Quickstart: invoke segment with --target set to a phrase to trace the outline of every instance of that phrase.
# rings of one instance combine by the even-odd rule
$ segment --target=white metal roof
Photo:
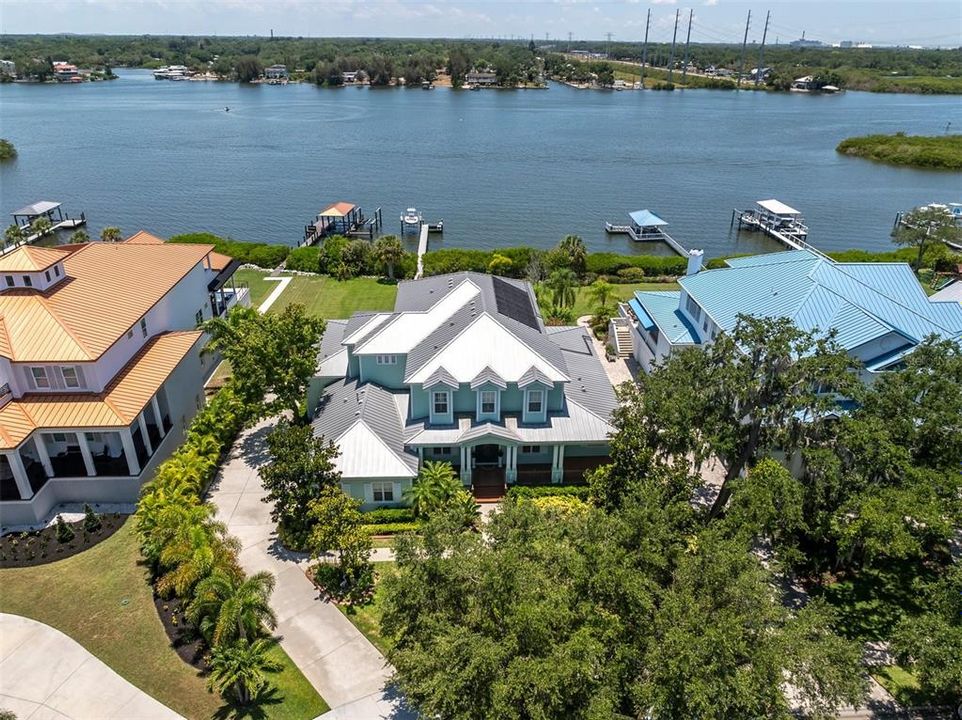
[[[415,477],[417,472],[404,463],[384,442],[375,432],[362,421],[358,421],[336,441],[340,454],[335,461],[336,468],[344,478],[381,478]]]
[[[962,303],[962,281],[954,281],[937,292],[927,299],[931,302],[957,302]]]
[[[757,205],[768,211],[777,215],[801,215],[801,212],[776,199],[768,199],[766,200],[761,200],[756,202]]]
[[[61,206],[61,202],[49,201],[40,201],[27,206],[26,206],[10,214],[18,216],[25,215],[40,215],[48,212]]]
[[[380,313],[373,315],[365,322],[348,336],[343,339],[343,344],[351,344],[356,342],[393,317],[393,313]]]
[[[472,281],[466,280],[424,312],[408,312],[396,315],[394,320],[379,327],[373,335],[355,348],[355,354],[407,353],[439,326],[470,301],[480,295],[480,290]]]
[[[567,376],[487,314],[483,314],[457,337],[445,346],[410,378],[411,383],[422,383],[442,366],[461,383],[469,383],[483,370],[488,367],[506,382],[516,382],[533,367],[537,369],[552,381],[568,381]]]

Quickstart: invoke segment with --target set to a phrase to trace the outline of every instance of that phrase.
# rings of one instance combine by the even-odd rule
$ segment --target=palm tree
[[[119,242],[122,236],[121,231],[118,227],[109,226],[102,229],[100,237],[102,242]]]
[[[23,230],[18,224],[12,224],[5,230],[4,237],[5,244],[15,246],[23,241],[25,237]]]
[[[214,512],[213,507],[206,504],[200,504],[198,495],[189,481],[180,480],[176,482],[167,482],[146,487],[138,505],[136,515],[136,529],[141,541],[142,552],[152,567],[156,568],[163,548],[185,527],[202,524],[210,520]]]
[[[480,505],[476,501],[472,494],[462,489],[455,493],[451,505],[455,507],[461,518],[462,526],[466,529],[471,529],[476,528],[481,517]]]
[[[546,282],[546,284],[551,293],[552,302],[555,307],[562,308],[568,308],[574,305],[576,297],[577,276],[573,270],[566,268],[559,268],[553,271]]]
[[[272,629],[276,626],[276,618],[269,604],[269,598],[275,586],[275,578],[270,572],[260,572],[245,579],[218,569],[208,577],[198,583],[194,591],[194,597],[187,609],[187,616],[201,631],[215,647],[256,636],[265,625]]]
[[[74,231],[71,235],[69,239],[70,244],[84,244],[90,242],[90,238],[87,232],[81,229],[79,229]]]
[[[598,303],[602,312],[607,310],[608,301],[614,291],[614,286],[603,277],[599,277],[588,289],[588,293],[593,300]]]
[[[268,682],[266,673],[276,671],[281,668],[268,654],[276,641],[271,638],[259,638],[250,643],[239,641],[229,645],[214,648],[212,652],[210,673],[207,686],[225,695],[232,689],[239,704],[247,705],[251,700]]]
[[[229,536],[223,523],[209,521],[200,525],[189,525],[181,528],[171,540],[162,549],[159,556],[160,566],[169,570],[158,581],[157,588],[160,595],[167,596],[173,593],[182,598],[186,598],[197,584],[217,570],[236,567],[236,555],[240,550],[240,545],[236,538]]]
[[[583,241],[578,235],[568,235],[557,245],[557,251],[563,255],[567,261],[567,267],[571,268],[576,274],[580,276],[584,274],[586,268],[587,256],[587,251]]]
[[[390,235],[378,239],[373,250],[379,263],[387,267],[388,278],[394,279],[394,267],[403,260],[404,254],[404,250],[400,240],[396,236]]]
[[[30,225],[30,233],[41,237],[51,232],[53,226],[48,217],[37,217]]]
[[[424,516],[429,514],[454,496],[462,487],[455,478],[452,466],[449,462],[427,461],[422,468],[418,477],[410,489],[404,492],[404,500],[411,506],[415,516]]]

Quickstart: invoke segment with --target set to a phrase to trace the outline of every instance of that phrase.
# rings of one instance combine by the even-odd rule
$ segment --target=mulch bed
[[[83,519],[67,524],[74,532],[74,539],[63,545],[56,538],[56,524],[38,531],[19,533],[10,533],[0,538],[0,568],[12,568],[38,566],[68,558],[87,550],[111,536],[123,525],[126,516],[114,513],[99,515],[101,522],[100,529],[92,533],[84,530]]]
[[[209,651],[205,641],[183,615],[186,603],[178,598],[165,599],[159,596],[155,590],[153,598],[155,607],[172,647],[183,661],[197,670],[202,674],[206,674],[209,668],[206,657]]]

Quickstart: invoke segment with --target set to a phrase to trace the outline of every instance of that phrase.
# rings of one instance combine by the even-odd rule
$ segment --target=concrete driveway
[[[139,720],[179,720],[180,716],[124,679],[70,637],[47,625],[21,616],[0,613],[0,709],[12,711],[19,720],[89,720],[98,719]]]
[[[332,709],[324,718],[342,720],[402,719],[415,717],[392,692],[388,686],[391,670],[383,656],[335,606],[323,600],[304,572],[308,563],[307,556],[286,551],[277,540],[269,505],[261,501],[265,495],[257,468],[268,460],[264,439],[274,423],[269,420],[242,434],[209,493],[209,499],[217,508],[218,517],[241,542],[240,562],[246,573],[269,571],[276,577],[276,584],[271,603],[278,620],[277,633],[286,652]]]

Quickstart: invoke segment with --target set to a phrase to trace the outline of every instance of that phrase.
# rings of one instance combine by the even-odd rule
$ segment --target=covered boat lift
[[[633,241],[662,241],[669,245],[675,252],[682,256],[687,256],[687,250],[671,237],[664,229],[668,225],[666,221],[648,209],[644,209],[628,213],[630,224],[614,224],[609,222],[605,222],[605,229],[608,234],[627,234]]]

